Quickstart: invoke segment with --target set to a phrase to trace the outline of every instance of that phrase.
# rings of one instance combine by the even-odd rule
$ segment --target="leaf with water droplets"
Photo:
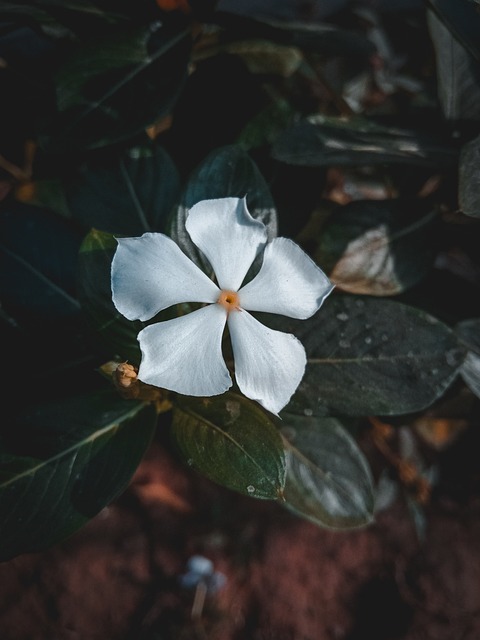
[[[285,482],[285,454],[281,437],[270,417],[253,402],[241,396],[230,392],[209,398],[192,398],[184,396],[177,396],[173,413],[172,435],[179,450],[189,466],[194,468],[210,479],[228,488],[253,497],[264,499],[277,499],[281,496]]]
[[[285,506],[303,517],[324,527],[343,529],[363,526],[372,521],[374,508],[374,493],[372,476],[367,461],[355,442],[339,420],[334,418],[302,417],[284,413],[283,420],[286,426],[287,475],[284,492]]]
[[[308,361],[305,375],[287,410],[302,415],[306,407],[310,407],[316,415],[397,415],[423,410],[439,398],[454,380],[464,359],[465,351],[453,331],[446,325],[424,311],[392,300],[359,297],[341,294],[330,296],[317,314],[305,322],[285,319],[269,321],[271,327],[294,333],[305,345]]]

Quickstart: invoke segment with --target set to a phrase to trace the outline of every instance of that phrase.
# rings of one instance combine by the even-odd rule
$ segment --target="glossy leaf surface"
[[[178,397],[173,412],[172,436],[187,464],[215,482],[248,496],[263,499],[277,500],[282,494],[285,482],[285,454],[281,438],[271,419],[254,403],[241,396],[228,392],[220,396],[201,398]]]
[[[316,315],[306,321],[298,322],[283,319],[270,322],[275,328],[292,331],[306,347],[308,362],[305,375],[287,410],[302,415],[307,410],[318,416],[334,415],[360,416],[365,415],[394,415],[414,412],[426,407],[443,394],[457,374],[466,354],[452,330],[433,316],[413,307],[389,300],[335,294],[334,291]]]
[[[351,528],[366,525],[373,519],[374,501],[373,479],[367,462],[354,440],[338,419],[331,418],[302,417],[284,413],[282,417],[286,427],[282,430],[286,437],[287,467],[287,474],[284,494],[286,507],[298,514],[322,526],[333,528]]]
[[[272,146],[272,157],[284,163],[308,167],[323,167],[333,165],[345,166],[387,164],[409,164],[421,166],[450,166],[456,162],[457,154],[453,147],[446,143],[423,133],[379,125],[360,117],[354,117],[348,120],[322,116],[313,116],[294,125],[281,134]]]

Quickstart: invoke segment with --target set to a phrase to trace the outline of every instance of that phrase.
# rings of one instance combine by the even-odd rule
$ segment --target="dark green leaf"
[[[448,29],[451,33],[470,53],[480,63],[480,42],[478,36],[480,29],[480,15],[477,9],[471,0],[428,0],[427,4]]]
[[[272,147],[272,157],[284,163],[309,167],[321,167],[333,165],[348,166],[386,164],[408,164],[431,167],[450,166],[456,163],[458,154],[448,143],[423,133],[379,125],[359,117],[354,117],[349,120],[322,116],[313,116],[289,128],[278,137]]]
[[[174,408],[172,431],[174,440],[187,464],[217,483],[246,495],[263,499],[277,499],[281,497],[285,481],[285,454],[281,438],[272,421],[257,405],[241,396],[229,392],[220,396],[201,398],[178,397]]]
[[[170,111],[178,96],[185,80],[191,45],[188,32],[172,30],[166,23],[159,28],[157,24],[107,36],[79,46],[64,63],[56,78],[58,108],[60,113],[55,130],[42,142],[48,151],[60,152],[71,149],[98,148],[114,142],[127,140]]]
[[[125,359],[133,364],[138,365],[140,361],[140,350],[137,339],[138,333],[145,325],[139,321],[133,322],[128,320],[117,311],[113,304],[111,289],[111,263],[117,244],[115,238],[110,234],[93,229],[86,237],[80,248],[78,268],[78,291],[82,307],[92,326],[101,336],[113,354]]]
[[[0,7],[0,15],[14,19],[21,17],[25,19],[37,23],[46,35],[57,38],[74,38],[80,33],[91,36],[95,30],[110,25],[115,25],[121,22],[126,22],[126,16],[119,13],[113,9],[118,9],[119,3],[114,7],[102,8],[100,2],[92,2],[88,0],[41,0],[41,3],[34,0],[30,1],[20,0],[10,2],[2,0]]]
[[[70,180],[66,185],[66,197],[73,216],[83,224],[104,231],[125,235],[140,235],[147,231],[162,231],[164,223],[178,195],[179,177],[171,158],[162,147],[154,144],[132,148],[120,156],[116,155],[107,162],[84,165],[74,180]]]
[[[419,282],[432,266],[435,255],[435,246],[431,243],[438,212],[429,210],[423,200],[390,200],[355,201],[336,209],[327,221],[321,235],[315,258],[339,289],[352,293],[382,296],[395,295]]]
[[[190,239],[185,227],[188,209],[201,200],[229,197],[247,198],[247,206],[251,215],[266,225],[269,239],[274,238],[277,234],[278,223],[276,209],[268,186],[256,165],[247,153],[240,146],[230,145],[216,150],[210,153],[192,174],[187,184],[178,210],[171,220],[170,229],[170,235],[190,258],[208,273],[210,267]]]
[[[316,22],[284,21],[266,20],[224,11],[217,11],[212,18],[226,30],[221,39],[228,41],[237,39],[260,39],[299,48],[307,52],[318,53],[333,56],[351,56],[367,58],[376,52],[376,46],[363,35],[351,30],[340,28],[331,24]]]
[[[463,213],[470,216],[480,218],[480,135],[463,145],[460,153],[459,166],[459,205]]]
[[[255,116],[249,122],[243,129],[237,139],[238,144],[248,150],[272,144],[277,137],[291,122],[293,118],[294,111],[287,101],[283,100],[278,100],[264,109]]]
[[[65,220],[42,208],[14,202],[0,214],[0,268],[2,273],[9,276],[1,278],[0,293],[3,304],[22,314],[49,319],[61,317],[70,317],[80,312],[80,305],[76,297],[75,286],[76,257],[82,239],[78,231]]]
[[[468,350],[466,358],[461,368],[461,373],[462,377],[471,390],[480,398],[480,318],[471,318],[458,323],[455,329],[460,340]]]
[[[116,392],[109,390],[87,396],[77,397],[16,412],[15,421],[1,442],[0,465],[0,560],[6,560],[23,553],[40,550],[52,545],[76,531],[125,489],[151,440],[156,423],[156,414],[153,406],[120,399]]]
[[[428,10],[427,14],[429,30],[435,51],[437,91],[443,115],[447,120],[457,122],[457,121],[480,120],[480,70],[478,62],[459,40],[452,33],[436,13]],[[459,9],[461,14],[462,8],[469,3],[464,0],[460,2],[455,2],[455,10]],[[478,44],[478,35],[475,36]]]
[[[332,418],[301,417],[289,414],[282,414],[285,425],[283,432],[287,440],[287,474],[284,492],[285,506],[305,518],[322,526],[342,529],[363,526],[372,521],[374,508],[374,491],[372,477],[368,463],[354,440],[344,428],[339,420]]]
[[[292,332],[301,340],[306,349],[308,361],[305,375],[287,410],[302,416],[306,410],[320,416],[331,415],[396,415],[419,411],[431,405],[449,386],[457,374],[465,356],[464,350],[451,329],[434,317],[418,309],[390,300],[332,294],[316,315],[304,322],[277,318],[267,323],[274,328]]]

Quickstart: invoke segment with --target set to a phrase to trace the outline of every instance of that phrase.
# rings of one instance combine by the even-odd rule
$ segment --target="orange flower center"
[[[228,290],[222,290],[218,299],[217,303],[224,307],[228,313],[235,310],[238,311],[240,310],[240,303],[238,294],[236,292]]]

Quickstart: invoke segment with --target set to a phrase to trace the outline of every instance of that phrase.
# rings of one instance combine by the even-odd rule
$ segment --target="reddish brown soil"
[[[276,504],[242,497],[215,485],[185,468],[160,441],[155,441],[138,470],[130,488],[77,534],[46,552],[21,556],[0,566],[0,640],[306,640],[479,640],[480,632],[480,500],[477,494],[458,499],[454,486],[445,485],[443,493],[428,506],[426,539],[419,543],[405,504],[400,500],[378,516],[376,523],[365,529],[349,532],[329,532],[299,519]],[[209,557],[228,580],[217,594],[208,596],[200,619],[191,619],[193,594],[177,583],[189,557],[197,552]]]

